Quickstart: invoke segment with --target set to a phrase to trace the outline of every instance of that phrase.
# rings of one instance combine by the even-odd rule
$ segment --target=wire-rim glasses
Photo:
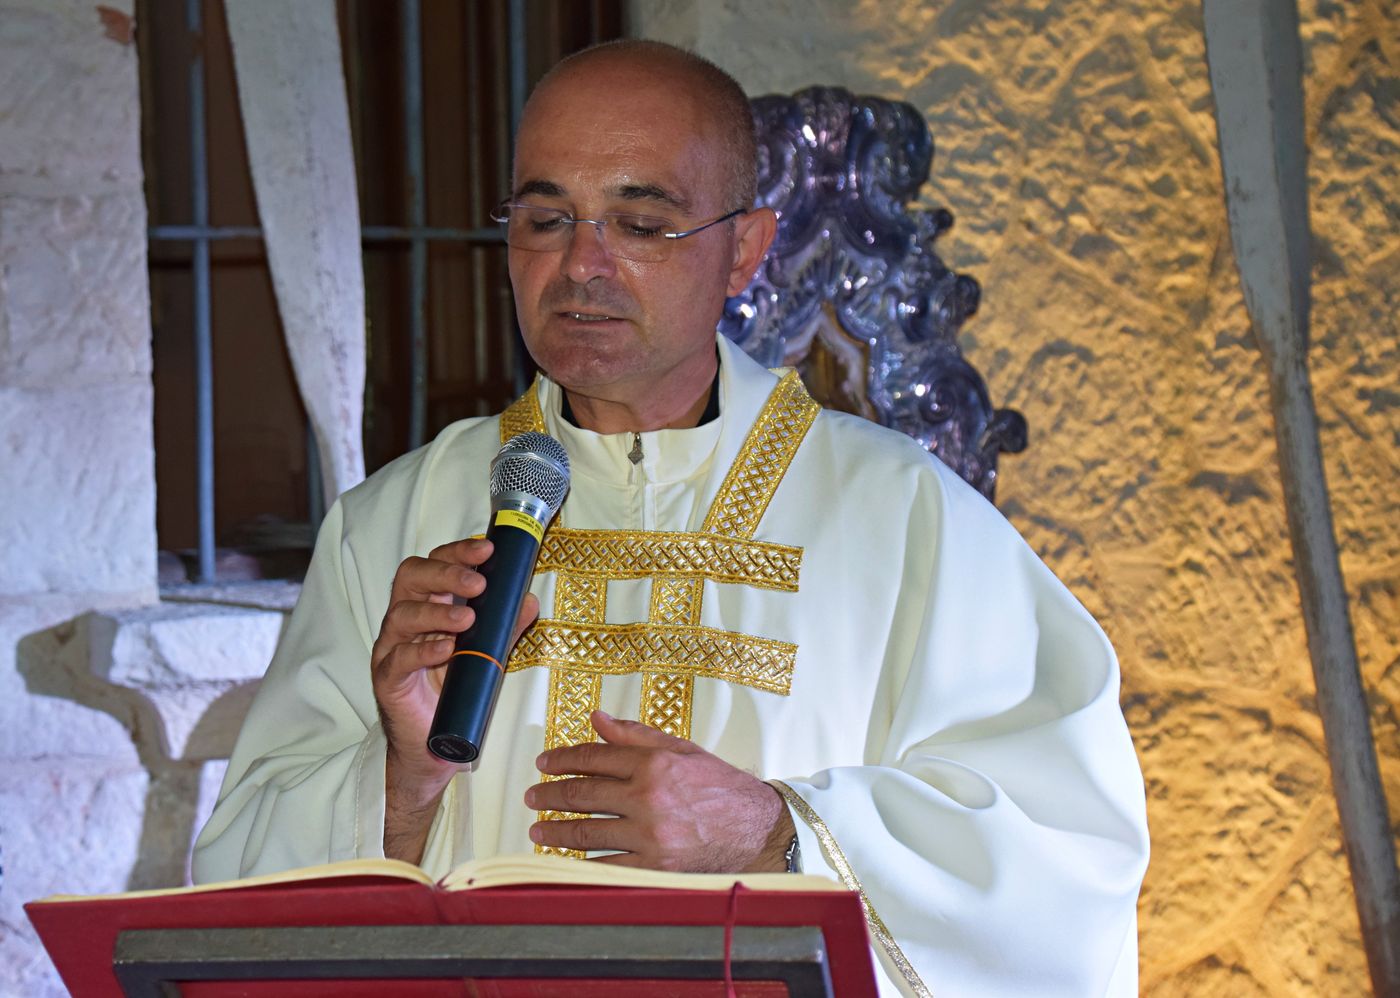
[[[612,256],[637,262],[659,262],[668,258],[677,240],[689,237],[744,213],[749,209],[737,209],[713,220],[687,230],[677,230],[673,222],[664,218],[629,212],[610,212],[597,219],[576,218],[564,210],[525,203],[505,201],[492,211],[491,217],[504,225],[508,246],[526,251],[547,252],[565,250],[571,242],[575,226],[587,223],[596,227],[605,248]]]

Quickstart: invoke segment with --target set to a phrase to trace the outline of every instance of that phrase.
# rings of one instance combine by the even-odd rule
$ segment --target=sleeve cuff
[[[376,723],[367,732],[361,743],[354,766],[353,795],[350,804],[352,813],[337,821],[332,840],[333,859],[360,858],[384,858],[383,847],[387,740],[380,725]]]

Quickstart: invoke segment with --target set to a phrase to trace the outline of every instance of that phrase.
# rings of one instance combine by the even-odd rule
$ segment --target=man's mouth
[[[604,314],[585,313],[577,312],[565,312],[564,315],[568,318],[576,321],[589,322],[616,321],[616,317]]]

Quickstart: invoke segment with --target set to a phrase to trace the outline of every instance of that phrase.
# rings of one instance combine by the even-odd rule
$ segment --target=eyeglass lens
[[[669,255],[675,240],[665,237],[675,229],[666,219],[630,213],[608,213],[598,220],[574,219],[559,210],[509,204],[500,210],[506,215],[507,241],[510,246],[529,251],[555,251],[567,248],[577,225],[591,225],[600,231],[604,246],[614,256],[641,262],[663,261]]]

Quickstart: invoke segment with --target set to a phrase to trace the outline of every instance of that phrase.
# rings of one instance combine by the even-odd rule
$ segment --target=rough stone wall
[[[1105,626],[1123,659],[1124,703],[1146,777],[1154,853],[1140,905],[1141,985],[1146,995],[1324,995],[1368,993],[1369,986],[1333,799],[1288,545],[1265,372],[1254,347],[1229,242],[1198,0],[774,0],[759,5],[731,0],[633,0],[630,33],[691,46],[734,73],[753,95],[824,83],[911,101],[928,117],[937,150],[926,200],[950,207],[958,223],[941,244],[945,261],[983,283],[983,309],[965,328],[964,351],[986,377],[996,403],[1021,409],[1032,427],[1029,451],[1003,461],[999,505]],[[1400,523],[1395,496],[1400,485],[1400,249],[1394,236],[1400,212],[1400,2],[1301,0],[1314,252],[1312,372],[1351,608],[1392,815],[1400,811]]]
[[[31,652],[37,642],[66,643],[75,633],[73,621],[94,608],[140,605],[155,599],[154,489],[148,300],[135,48],[121,31],[132,0],[110,0],[106,22],[94,4],[48,0],[0,0],[0,864],[0,994],[58,994],[46,954],[36,944],[20,906],[26,900],[59,890],[124,890],[137,853],[148,781],[127,729],[116,716],[75,703],[65,681]]]

